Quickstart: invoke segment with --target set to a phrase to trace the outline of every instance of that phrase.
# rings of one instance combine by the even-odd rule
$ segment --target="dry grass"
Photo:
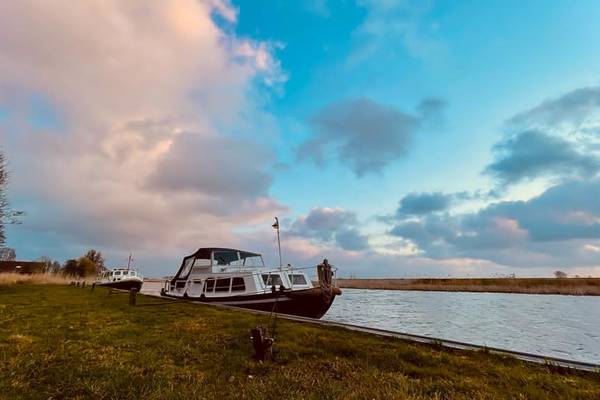
[[[381,289],[398,290],[445,291],[480,292],[517,293],[538,294],[587,295],[600,295],[600,278],[566,278],[562,279],[548,278],[470,278],[466,279],[338,279],[338,285],[343,288]]]
[[[60,274],[44,273],[30,274],[8,273],[0,273],[0,286],[12,285],[27,284],[70,284],[68,283],[74,279]]]

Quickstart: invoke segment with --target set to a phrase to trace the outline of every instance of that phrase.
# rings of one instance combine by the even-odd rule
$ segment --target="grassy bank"
[[[484,292],[519,293],[540,294],[587,295],[600,295],[600,278],[566,278],[562,279],[548,278],[468,278],[464,279],[338,279],[338,284],[343,288],[381,289],[400,290],[443,291]]]
[[[126,398],[130,399],[223,398],[273,399],[304,398],[324,399],[331,398],[478,399],[600,399],[600,374],[558,371],[550,367],[526,364],[516,360],[478,352],[445,351],[434,346],[420,345],[343,330],[279,320],[276,327],[276,362],[258,363],[251,360],[250,328],[268,322],[265,316],[179,302],[166,305],[151,305],[165,301],[140,295],[137,307],[127,306],[127,294],[108,295],[105,289],[90,290],[66,286],[0,285],[0,399],[37,398]]]

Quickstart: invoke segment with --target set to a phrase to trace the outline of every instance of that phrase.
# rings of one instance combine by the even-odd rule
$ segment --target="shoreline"
[[[553,278],[453,278],[387,279],[383,278],[373,279],[347,279],[339,278],[336,283],[342,288],[365,289],[390,290],[433,291],[460,292],[539,294],[585,296],[600,296],[600,278],[563,278],[559,279]]]

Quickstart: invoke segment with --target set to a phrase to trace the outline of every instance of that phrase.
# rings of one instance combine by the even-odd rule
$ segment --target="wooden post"
[[[266,361],[272,359],[272,348],[274,341],[272,338],[266,337],[266,333],[263,327],[258,326],[251,330],[251,339],[255,352],[253,356],[254,359],[260,361]]]
[[[76,283],[76,287],[80,287],[80,283],[78,280]]]
[[[84,288],[85,288],[86,284],[86,281],[83,281],[81,287]]]
[[[129,305],[131,306],[135,306],[136,304],[136,300],[138,289],[136,288],[132,288],[131,290],[130,288]]]
[[[91,290],[92,291],[94,291],[95,287],[95,283],[96,282],[92,283]]]

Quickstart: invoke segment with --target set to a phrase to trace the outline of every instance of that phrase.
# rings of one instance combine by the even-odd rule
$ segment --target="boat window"
[[[115,270],[114,275],[121,275],[121,271],[116,271]]]
[[[231,291],[245,291],[245,283],[243,278],[239,277],[234,277],[232,281],[232,284]]]
[[[213,265],[222,266],[231,266],[235,265],[235,266],[239,265],[239,255],[237,251],[231,251],[217,251],[213,252]]]
[[[289,274],[290,279],[294,285],[306,285],[307,283],[305,276],[301,274]]]
[[[210,259],[204,258],[197,258],[194,260],[193,267],[210,267],[211,265]]]
[[[206,279],[204,287],[204,292],[213,292],[214,288],[215,280],[214,278],[210,278]]]
[[[247,257],[243,259],[243,266],[250,267],[264,267],[264,264],[261,256],[259,255],[257,256],[253,256]]]
[[[215,288],[215,292],[228,292],[230,287],[230,283],[231,279],[229,278],[224,278],[220,279],[217,279],[216,282]]]
[[[185,278],[188,276],[192,266],[194,259],[191,257],[184,259],[184,263],[182,268],[180,272],[177,277],[180,278]]]
[[[265,285],[269,286],[276,285],[282,285],[282,281],[280,275],[278,274],[262,274],[262,278]]]

